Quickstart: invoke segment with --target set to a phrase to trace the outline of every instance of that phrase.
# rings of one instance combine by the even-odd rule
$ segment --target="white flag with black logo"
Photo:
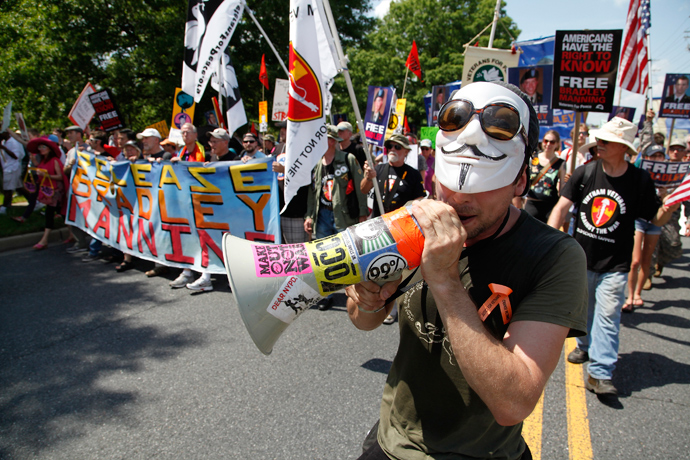
[[[239,128],[247,123],[247,119],[237,80],[235,71],[226,47],[221,58],[219,71],[214,74],[211,80],[211,86],[224,98],[223,100],[227,105],[226,120],[228,131],[231,135]]]
[[[182,90],[194,97],[195,102],[199,102],[212,75],[218,67],[218,63],[243,13],[244,3],[240,0],[189,0],[185,33],[185,52],[182,76]]]

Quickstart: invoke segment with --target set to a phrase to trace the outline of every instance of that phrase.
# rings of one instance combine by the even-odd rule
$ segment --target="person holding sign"
[[[581,248],[568,236],[546,226],[511,205],[512,198],[523,194],[528,186],[527,165],[538,143],[538,117],[527,96],[514,86],[501,82],[476,82],[459,89],[439,111],[435,169],[438,200],[417,200],[410,208],[425,238],[420,268],[409,280],[399,303],[400,344],[387,379],[381,404],[377,441],[359,459],[462,458],[531,459],[531,454],[521,435],[522,421],[532,412],[558,362],[565,338],[570,335],[583,335],[586,327],[586,260]],[[392,307],[392,296],[401,280],[379,285],[369,281],[346,288],[350,320],[360,329],[371,330],[380,325]]]
[[[585,385],[588,390],[600,395],[615,396],[619,393],[611,381],[618,355],[621,308],[625,300],[625,289],[631,264],[635,219],[640,218],[662,226],[677,206],[670,208],[663,207],[654,190],[654,184],[648,172],[629,164],[625,158],[627,152],[633,157],[638,154],[632,143],[637,133],[637,127],[624,118],[614,117],[593,135],[597,141],[583,146],[585,150],[596,146],[598,160],[576,170],[561,192],[561,196],[548,221],[549,226],[560,228],[570,207],[577,203],[579,211],[576,215],[574,236],[587,255],[587,273],[589,298],[587,336],[577,338],[577,347],[566,357],[570,363],[580,364],[589,361],[588,374]]]

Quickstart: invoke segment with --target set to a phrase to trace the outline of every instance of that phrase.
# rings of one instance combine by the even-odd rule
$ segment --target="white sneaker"
[[[44,208],[45,208],[45,204],[40,202],[38,202],[35,207],[34,210],[34,211],[38,211]]]
[[[192,283],[186,284],[187,289],[195,291],[213,291],[213,286],[210,280],[206,281],[200,278]]]
[[[170,287],[173,288],[180,288],[184,287],[194,279],[188,275],[187,277],[183,271],[175,280],[169,282]]]

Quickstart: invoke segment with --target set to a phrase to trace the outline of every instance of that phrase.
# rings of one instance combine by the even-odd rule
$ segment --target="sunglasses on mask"
[[[443,105],[438,114],[438,126],[443,131],[455,131],[464,128],[470,121],[475,114],[479,114],[479,119],[482,129],[489,137],[503,141],[511,140],[519,133],[526,145],[528,144],[525,130],[521,122],[518,110],[512,105],[505,103],[494,103],[477,110],[470,101],[459,99],[449,101]]]

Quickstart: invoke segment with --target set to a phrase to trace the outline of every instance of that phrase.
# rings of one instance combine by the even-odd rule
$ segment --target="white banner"
[[[226,120],[228,131],[231,136],[239,128],[248,122],[240,93],[235,71],[226,48],[222,55],[219,68],[214,74],[211,81],[212,86],[220,95],[225,97],[224,101],[227,103]]]
[[[519,60],[519,52],[514,53],[510,50],[505,50],[476,47],[466,47],[462,78],[462,82],[463,86],[476,81],[501,81],[508,82],[508,67],[517,67]]]
[[[300,187],[311,183],[311,171],[324,154],[328,147],[325,115],[329,103],[328,90],[337,72],[333,50],[333,39],[328,28],[321,0],[291,0],[290,4],[289,95],[286,152],[285,184],[284,189],[286,206]]]
[[[212,75],[218,69],[218,62],[230,39],[243,13],[244,3],[239,0],[189,0],[187,18],[185,29],[185,52],[182,76],[182,90],[194,97],[195,102],[199,102]]]

